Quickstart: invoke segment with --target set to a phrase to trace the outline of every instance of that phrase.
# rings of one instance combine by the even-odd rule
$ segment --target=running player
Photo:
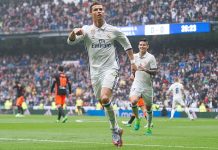
[[[148,127],[146,130],[145,134],[147,135],[151,135],[152,133],[151,127],[152,119],[152,112],[153,94],[153,89],[152,76],[156,74],[157,70],[157,66],[155,57],[147,51],[149,47],[148,41],[145,39],[141,39],[139,42],[138,46],[139,50],[139,53],[135,54],[134,55],[136,63],[136,64],[138,68],[135,74],[134,79],[130,92],[130,100],[132,104],[132,110],[135,115],[136,118],[134,128],[135,130],[139,130],[140,126],[140,119],[138,114],[138,110],[137,101],[138,103],[140,96],[144,99],[147,111],[147,115]]]
[[[119,67],[115,50],[114,42],[116,41],[120,43],[125,50],[129,57],[131,64],[131,68],[132,72],[136,72],[136,67],[131,44],[125,34],[118,30],[117,28],[106,23],[105,18],[104,20],[105,13],[103,5],[95,1],[90,7],[90,14],[92,17],[93,25],[84,26],[81,28],[76,28],[69,34],[68,41],[67,39],[68,44],[74,44],[83,41],[88,52],[90,67],[90,72],[92,84],[96,98],[100,100],[102,105],[103,105],[110,122],[112,133],[112,141],[115,146],[120,147],[122,146],[122,136],[123,130],[118,125],[116,117],[113,109],[111,103],[112,90],[113,90],[116,84],[118,77],[118,73]]]
[[[179,81],[179,78],[177,77],[174,78],[174,83],[170,86],[166,94],[167,96],[171,93],[173,94],[173,98],[172,105],[171,115],[170,119],[172,119],[174,116],[174,114],[176,110],[176,105],[179,104],[183,107],[190,120],[193,120],[193,118],[190,113],[188,108],[185,104],[184,100],[183,99],[184,94],[185,96],[184,91],[183,83],[182,85]]]

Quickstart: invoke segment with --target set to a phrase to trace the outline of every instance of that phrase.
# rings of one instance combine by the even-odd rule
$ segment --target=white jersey
[[[146,54],[141,57],[139,53],[135,54],[134,53],[134,58],[136,62],[136,65],[137,67],[141,65],[142,66],[146,69],[157,69],[157,65],[156,60],[154,56],[148,52],[146,52]],[[152,76],[144,71],[136,71],[134,81],[132,86],[135,88],[143,88],[152,87]]]
[[[176,83],[173,83],[170,87],[168,91],[173,93],[173,99],[182,99],[183,95],[182,91],[184,88],[182,84],[178,82],[174,82]]]
[[[128,39],[125,34],[118,30],[119,29],[106,23],[104,23],[104,25],[100,28],[96,27],[93,23],[93,25],[85,26],[82,27],[84,34],[85,35],[76,36],[76,37],[75,41],[70,41],[68,38],[68,44],[73,44],[77,43],[82,40],[83,40],[86,48],[87,48],[89,57],[91,78],[100,76],[106,72],[107,70],[114,69],[119,69],[119,67],[115,50],[114,41],[118,41],[126,51],[132,47]]]

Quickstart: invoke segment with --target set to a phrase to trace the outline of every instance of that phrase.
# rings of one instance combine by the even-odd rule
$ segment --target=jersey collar
[[[100,28],[96,27],[94,23],[93,22],[93,26],[96,30],[97,29],[105,30],[105,29],[107,25],[107,23],[105,21],[104,23]]]
[[[141,57],[140,55],[140,51],[138,54],[139,58],[144,58],[146,58],[148,54],[148,52],[147,52]]]

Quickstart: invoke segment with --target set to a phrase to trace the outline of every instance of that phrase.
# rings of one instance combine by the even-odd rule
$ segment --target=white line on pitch
[[[71,143],[88,144],[94,144],[107,145],[111,145],[111,143],[106,143],[94,142],[78,141],[62,140],[51,140],[43,139],[45,140],[35,139],[28,139],[12,138],[0,138],[0,141],[20,141],[37,142],[42,142],[59,143]],[[172,148],[176,148],[193,149],[203,149],[214,150],[218,150],[218,148],[214,147],[204,147],[190,146],[174,145],[153,145],[137,144],[128,144],[126,142],[124,146],[131,146],[148,147],[161,147]]]
[[[81,119],[83,120],[76,120],[74,121],[80,123],[85,122],[109,122],[107,121],[94,120],[87,120]]]

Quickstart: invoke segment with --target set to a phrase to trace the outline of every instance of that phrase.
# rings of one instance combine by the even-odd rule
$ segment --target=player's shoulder
[[[105,29],[108,31],[113,32],[116,34],[118,34],[122,33],[120,29],[120,28],[117,27],[106,23],[105,25]]]
[[[91,29],[92,27],[92,25],[83,25],[82,28],[84,31],[87,31]]]
[[[182,87],[183,87],[183,84],[181,83],[178,84]]]
[[[183,85],[181,83],[177,82],[175,83],[174,84],[178,87],[183,87]]]
[[[170,87],[175,87],[176,85],[176,83],[174,83],[170,85],[172,86]]]
[[[176,82],[172,84],[176,85],[180,85],[180,83]]]
[[[154,57],[154,55],[152,53],[148,52],[149,55]]]
[[[155,58],[153,54],[149,52],[147,52],[149,57],[151,58]]]
[[[119,28],[115,26],[105,23],[104,27],[105,25],[105,28],[113,30],[119,30]]]

